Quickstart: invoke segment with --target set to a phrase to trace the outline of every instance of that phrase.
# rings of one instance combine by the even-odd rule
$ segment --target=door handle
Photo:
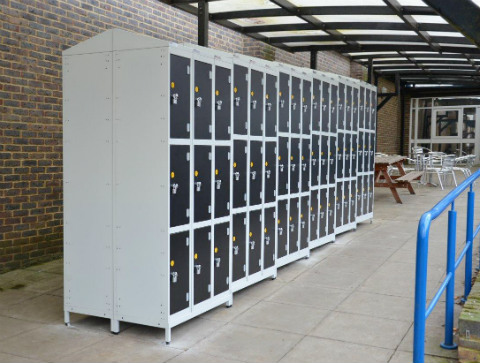
[[[217,268],[220,267],[221,258],[217,257],[219,258],[215,258],[215,265]]]
[[[201,191],[201,188],[202,182],[195,182],[196,191],[199,192]]]
[[[178,272],[171,272],[171,282],[173,283],[177,283],[178,277]]]
[[[179,94],[177,93],[173,93],[171,97],[172,97],[172,104],[178,104]]]
[[[176,194],[179,186],[178,183],[175,183],[171,185],[172,189],[172,194]]]
[[[201,107],[202,105],[202,97],[197,97],[196,100],[196,107]]]
[[[197,265],[194,265],[195,269],[197,275],[200,275],[201,273],[201,267],[203,267],[199,264],[195,264]]]

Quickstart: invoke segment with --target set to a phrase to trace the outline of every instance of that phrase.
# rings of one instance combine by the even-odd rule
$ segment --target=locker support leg
[[[171,329],[168,325],[165,329],[165,342],[168,346],[170,344],[171,340]]]
[[[70,326],[70,312],[66,311],[64,313],[64,321],[66,326]]]
[[[111,332],[114,334],[118,334],[120,330],[120,324],[119,320],[111,319]]]
[[[226,308],[229,308],[233,306],[233,293],[232,295],[228,301],[226,303]]]
[[[277,271],[276,269],[274,273],[271,278],[273,280],[275,280],[277,277]]]

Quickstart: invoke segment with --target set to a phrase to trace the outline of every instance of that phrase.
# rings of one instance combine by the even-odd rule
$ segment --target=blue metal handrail
[[[476,179],[480,177],[480,169],[453,190],[431,209],[423,214],[419,222],[417,236],[415,291],[414,332],[413,363],[424,363],[425,347],[425,326],[426,320],[438,302],[442,294],[446,289],[445,332],[445,339],[441,346],[446,349],[454,349],[458,347],[453,340],[454,316],[454,299],[455,271],[465,256],[465,281],[464,300],[466,300],[471,290],[472,270],[472,257],[473,241],[480,230],[480,225],[474,230],[473,226],[474,220],[474,212],[475,194],[473,190],[473,185]],[[427,307],[426,302],[428,251],[430,224],[450,206],[451,208],[448,212],[447,258],[446,276],[435,296]],[[457,212],[455,208],[455,200],[469,187],[467,207],[466,238],[465,247],[456,260],[456,232]]]

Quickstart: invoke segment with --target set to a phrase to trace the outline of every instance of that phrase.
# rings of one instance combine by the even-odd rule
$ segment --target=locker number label
[[[174,89],[175,87],[175,82],[171,82],[171,88]]]
[[[219,170],[217,168],[215,171],[215,175],[218,175],[219,174]]]
[[[215,247],[214,252],[217,253],[218,253],[218,247]]]
[[[175,174],[172,170],[171,175],[172,180],[175,176]]]
[[[194,259],[197,260],[198,259],[198,255],[196,252],[194,255]]]
[[[172,267],[174,267],[175,263],[174,260],[171,260],[170,265]]]
[[[237,93],[238,91],[237,87],[234,87],[234,93]]]
[[[198,177],[199,173],[197,170],[194,172],[195,177]]]
[[[216,90],[215,93],[216,96],[219,96],[219,92],[220,94],[219,90]]]

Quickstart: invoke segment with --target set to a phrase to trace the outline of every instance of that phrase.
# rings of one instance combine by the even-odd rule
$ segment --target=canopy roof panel
[[[336,51],[363,65],[371,65],[377,74],[397,75],[407,83],[420,83],[442,81],[444,76],[450,83],[458,79],[459,84],[464,84],[467,77],[480,86],[480,41],[469,30],[475,31],[475,24],[459,24],[460,20],[474,14],[480,16],[480,0],[456,0],[455,2],[431,0],[230,0],[207,0],[210,20],[282,49],[292,52]],[[168,3],[197,15],[198,0],[163,0]],[[447,14],[462,11],[464,14]]]

